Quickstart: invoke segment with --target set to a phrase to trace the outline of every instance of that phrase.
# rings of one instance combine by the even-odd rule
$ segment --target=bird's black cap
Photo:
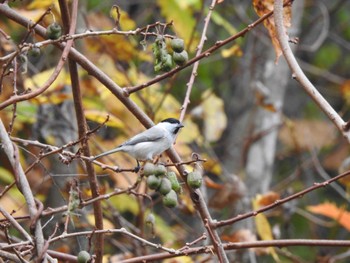
[[[168,122],[174,124],[180,124],[179,120],[178,120],[174,118],[168,118],[161,121],[162,122]]]

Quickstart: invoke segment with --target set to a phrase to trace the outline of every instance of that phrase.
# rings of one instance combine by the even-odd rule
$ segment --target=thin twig
[[[187,84],[187,89],[183,104],[181,108],[180,121],[181,122],[183,121],[186,113],[187,108],[190,102],[190,97],[194,82],[195,79],[197,75],[197,72],[199,64],[199,60],[194,63],[189,82]],[[209,8],[209,12],[204,20],[205,21],[200,41],[197,47],[196,57],[200,55],[202,51],[204,44],[207,39],[206,35],[213,10],[217,1],[218,0],[213,0]]]
[[[267,206],[261,208],[255,211],[253,211],[243,214],[237,216],[230,219],[220,221],[213,223],[214,228],[215,227],[220,227],[233,224],[234,223],[250,217],[256,216],[258,214],[272,209],[282,204],[290,201],[294,199],[302,197],[306,194],[320,188],[328,186],[329,184],[338,180],[346,176],[350,175],[350,170],[338,175],[328,180],[324,181],[320,183],[314,183],[314,185],[296,193],[289,196],[285,198],[277,200],[273,203]]]
[[[18,232],[22,234],[28,241],[32,243],[33,242],[32,238],[24,228],[13,218],[11,214],[10,214],[4,209],[0,206],[0,212],[12,225],[14,227],[18,230]]]

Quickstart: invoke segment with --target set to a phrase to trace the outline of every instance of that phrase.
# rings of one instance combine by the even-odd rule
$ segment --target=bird
[[[163,120],[156,125],[134,136],[120,145],[115,148],[105,152],[93,157],[93,160],[113,153],[120,152],[124,152],[135,158],[139,168],[139,161],[153,161],[156,156],[158,156],[171,147],[175,140],[178,133],[184,126],[180,121],[174,118],[168,118]]]

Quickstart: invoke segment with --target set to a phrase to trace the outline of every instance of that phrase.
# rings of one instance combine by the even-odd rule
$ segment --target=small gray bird
[[[170,148],[174,142],[177,134],[180,129],[184,127],[177,119],[171,118],[167,118],[156,125],[136,135],[117,147],[113,149],[95,156],[93,160],[119,151],[127,153],[138,161],[142,161],[153,160],[154,158]]]

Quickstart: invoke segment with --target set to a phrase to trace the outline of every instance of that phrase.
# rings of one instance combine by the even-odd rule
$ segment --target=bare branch
[[[274,7],[275,13],[274,17],[276,28],[277,36],[284,56],[289,66],[293,73],[293,78],[297,80],[305,91],[316,103],[320,108],[328,117],[335,125],[347,140],[350,143],[350,132],[346,125],[344,121],[323,96],[319,92],[313,84],[309,80],[304,73],[300,67],[289,45],[288,38],[283,23],[283,0],[276,0],[274,3]]]

